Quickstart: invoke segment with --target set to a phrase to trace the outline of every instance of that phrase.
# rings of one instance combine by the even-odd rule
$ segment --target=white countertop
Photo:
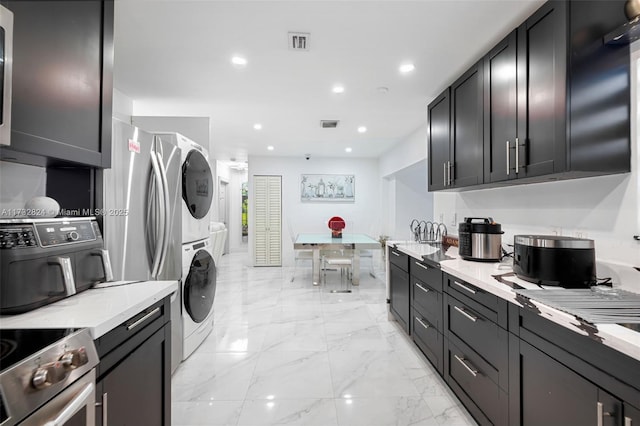
[[[21,328],[33,329],[38,328],[87,328],[95,340],[153,304],[178,290],[178,281],[147,281],[132,283],[105,283],[99,288],[93,288],[56,302],[22,314],[0,316],[0,329]]]
[[[512,303],[522,306],[516,299],[516,294],[511,287],[496,280],[495,276],[512,273],[512,259],[501,262],[492,262],[488,263],[463,260],[458,255],[457,247],[449,247],[445,253],[450,259],[440,261],[441,270],[445,272],[493,294]],[[575,316],[547,306],[540,302],[531,300],[545,318],[583,335],[589,335],[605,344],[635,359],[640,360],[640,333],[616,324],[594,324],[598,331],[592,336],[584,330],[584,326]],[[601,262],[597,262],[598,277],[612,276],[615,288],[640,293],[640,272],[629,266]],[[386,243],[391,246],[396,245],[399,250],[417,259],[422,260],[422,256],[432,254],[435,248],[412,242],[395,241]],[[562,290],[556,287],[546,287],[541,290],[539,286],[512,276],[501,277],[524,288],[544,291]]]

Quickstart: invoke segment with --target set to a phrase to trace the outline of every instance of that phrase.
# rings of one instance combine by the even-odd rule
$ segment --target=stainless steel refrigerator
[[[106,247],[109,251],[115,280],[134,281],[163,280],[180,280],[182,271],[181,260],[181,152],[178,147],[152,134],[124,122],[113,119],[113,129],[111,169],[104,170],[102,179],[103,221],[103,235]],[[171,306],[172,326],[172,372],[176,368],[182,358],[181,296],[179,291],[173,295]]]

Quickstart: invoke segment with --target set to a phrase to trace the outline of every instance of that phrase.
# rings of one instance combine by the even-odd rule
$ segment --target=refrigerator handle
[[[165,220],[165,212],[163,208],[159,208],[159,222],[155,225],[162,228],[158,230],[158,238],[155,245],[154,252],[152,270],[151,275],[153,279],[156,279],[159,269],[160,259],[162,252],[162,248],[164,244],[164,227],[160,224],[164,224]],[[162,180],[156,153],[153,148],[150,153],[151,157],[152,168],[154,173],[156,187],[158,188],[157,192],[158,201],[160,206],[164,206],[164,193],[162,190]]]
[[[171,217],[170,204],[167,175],[162,156],[159,152],[157,155],[159,168],[162,182],[162,189],[164,202],[162,207],[164,211],[164,220],[162,224],[164,232],[163,244],[161,250],[161,254],[157,274],[160,274],[164,267],[165,262],[170,241],[169,237],[170,233]]]

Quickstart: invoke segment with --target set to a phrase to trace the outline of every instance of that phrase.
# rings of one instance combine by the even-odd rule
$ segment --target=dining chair
[[[352,271],[353,261],[353,250],[341,249],[343,250],[329,250],[322,253],[321,259],[322,265],[323,281],[326,288],[327,282],[327,270],[331,267],[337,267],[340,271],[341,287],[337,290],[333,289],[329,292],[336,293],[352,293],[351,286],[353,270]]]
[[[294,269],[291,277],[290,282],[293,282],[295,278],[295,274],[297,269],[297,265],[299,261],[313,261],[313,250],[309,249],[298,250],[294,249]],[[289,234],[292,242],[292,247],[298,235],[294,231],[291,222],[287,222]]]

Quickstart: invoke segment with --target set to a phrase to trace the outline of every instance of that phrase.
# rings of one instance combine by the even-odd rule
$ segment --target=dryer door
[[[214,260],[206,250],[198,250],[194,256],[190,266],[188,274],[185,281],[183,295],[185,308],[193,321],[199,323],[205,320],[212,310],[214,300],[216,285],[216,269]]]
[[[182,196],[191,215],[197,219],[201,219],[206,216],[209,211],[212,202],[214,186],[211,170],[208,162],[202,153],[196,150],[191,150],[188,154],[182,167]]]

